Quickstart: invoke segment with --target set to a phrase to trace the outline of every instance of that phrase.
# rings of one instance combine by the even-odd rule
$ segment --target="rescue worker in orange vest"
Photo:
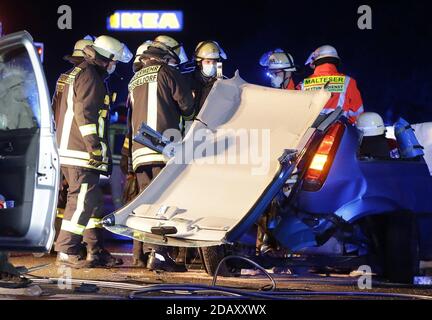
[[[291,54],[287,53],[281,49],[276,49],[271,51],[270,51],[263,54],[259,62],[262,67],[266,68],[267,74],[271,81],[271,86],[274,88],[279,88],[283,89],[294,90],[295,86],[294,82],[292,78],[292,73],[298,70],[295,67],[293,58]]]
[[[326,90],[332,93],[331,97],[323,109],[322,114],[327,114],[333,111],[339,106],[343,108],[344,114],[353,124],[359,115],[364,112],[362,98],[357,86],[356,80],[338,71],[338,67],[340,62],[340,58],[335,48],[329,45],[325,45],[316,49],[309,57],[305,64],[310,66],[315,71],[312,75],[305,79],[297,87],[297,89],[307,91],[314,90],[318,90],[326,86]]]

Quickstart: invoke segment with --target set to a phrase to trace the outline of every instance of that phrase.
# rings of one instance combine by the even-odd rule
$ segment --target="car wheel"
[[[216,246],[205,247],[199,248],[199,250],[204,267],[208,275],[212,276],[215,274],[217,267],[222,259],[226,256],[226,251],[224,245]],[[224,276],[228,276],[230,274],[228,268],[224,262],[220,267],[218,275]]]
[[[413,284],[413,278],[418,274],[419,268],[419,253],[418,234],[416,220],[412,214],[396,213],[397,214],[392,214],[388,217],[385,236],[384,257],[384,276],[389,280],[393,282]]]

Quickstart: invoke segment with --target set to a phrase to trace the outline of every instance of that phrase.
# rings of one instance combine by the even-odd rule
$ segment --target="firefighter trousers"
[[[74,255],[80,254],[83,241],[87,247],[87,252],[93,253],[103,248],[103,230],[100,222],[104,215],[103,206],[103,196],[99,186],[99,173],[79,167],[62,167],[62,171],[68,185],[67,201],[60,232],[57,238],[55,249],[56,251]]]
[[[136,175],[140,191],[142,192],[160,172],[164,166],[163,164],[150,164],[143,166],[139,167],[136,171]],[[133,256],[138,259],[144,253],[148,253],[154,250],[159,253],[162,252],[168,252],[172,253],[176,250],[167,247],[151,244],[141,242],[137,240],[134,240],[133,249]]]

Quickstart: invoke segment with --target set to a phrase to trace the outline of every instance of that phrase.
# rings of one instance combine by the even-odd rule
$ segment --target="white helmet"
[[[227,59],[227,55],[224,51],[216,41],[201,41],[197,46],[195,50],[194,57],[195,61],[200,61],[204,59],[212,59],[216,60],[223,59]]]
[[[103,35],[96,38],[92,47],[98,53],[102,56],[111,60],[115,61],[119,61],[124,63],[128,63],[132,59],[133,55],[127,47],[127,46],[116,39],[109,36]]]
[[[296,69],[292,55],[283,51],[282,49],[276,49],[271,51],[264,53],[261,57],[259,62],[261,66],[265,67],[271,70],[275,70],[280,69],[287,71],[296,71]]]
[[[164,35],[160,35],[156,37],[151,45],[153,47],[159,48],[163,50],[168,51],[171,56],[176,60],[178,64],[182,64],[188,61],[188,59],[185,51],[182,44],[177,41],[173,38],[169,36]]]
[[[147,50],[148,48],[152,43],[152,41],[150,40],[148,40],[143,43],[137,48],[135,58],[133,63],[139,63],[140,61],[139,59],[143,52]]]
[[[72,55],[72,57],[84,57],[83,49],[87,46],[90,46],[94,44],[93,40],[88,39],[84,38],[79,40],[75,43],[74,48]]]
[[[325,58],[335,58],[339,60],[340,60],[340,58],[338,54],[336,49],[332,46],[328,45],[324,45],[316,49],[309,57],[305,63],[305,65],[309,65],[313,64],[320,59]]]
[[[363,132],[363,136],[376,136],[384,134],[386,130],[384,124],[382,117],[378,114],[373,112],[365,112],[360,115],[357,120],[356,124],[358,129]]]

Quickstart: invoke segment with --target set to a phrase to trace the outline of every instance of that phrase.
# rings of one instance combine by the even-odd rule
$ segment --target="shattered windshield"
[[[13,46],[0,50],[0,130],[30,129],[35,128],[40,126],[40,107],[36,80],[28,54],[24,47]]]

